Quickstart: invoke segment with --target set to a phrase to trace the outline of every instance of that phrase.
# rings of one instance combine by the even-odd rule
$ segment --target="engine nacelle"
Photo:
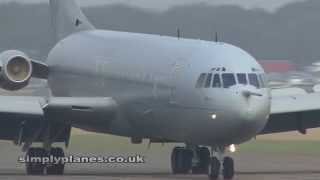
[[[32,62],[28,56],[24,53],[19,51],[14,50],[10,50],[4,52],[0,54],[0,63],[2,63],[0,77],[0,87],[6,90],[10,90],[12,91],[21,89],[27,86],[28,85],[31,78],[33,69],[32,68]]]

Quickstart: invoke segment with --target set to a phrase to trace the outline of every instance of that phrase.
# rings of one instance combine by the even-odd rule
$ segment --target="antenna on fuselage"
[[[215,42],[219,42],[218,32],[215,32],[215,36],[214,40]]]
[[[181,37],[181,32],[179,27],[177,30],[177,38],[180,39]]]

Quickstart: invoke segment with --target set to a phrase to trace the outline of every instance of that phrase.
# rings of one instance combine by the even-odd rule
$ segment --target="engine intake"
[[[22,52],[14,50],[10,50],[4,52],[0,54],[0,60],[2,64],[0,76],[0,87],[6,90],[18,90],[23,88],[28,85],[32,75],[32,63],[28,56]]]

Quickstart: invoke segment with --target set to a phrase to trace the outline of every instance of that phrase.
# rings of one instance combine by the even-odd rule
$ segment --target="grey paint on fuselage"
[[[201,73],[209,72],[213,67],[225,67],[230,73],[251,73],[255,69],[264,74],[262,67],[246,52],[229,44],[150,35],[121,32],[93,30],[74,34],[59,42],[48,55],[47,63],[50,68],[49,84],[54,96],[91,97],[111,97],[117,101],[120,107],[118,119],[114,121],[111,126],[99,127],[79,127],[85,129],[93,129],[99,132],[131,137],[144,137],[161,138],[204,145],[239,144],[252,138],[262,130],[267,122],[267,118],[270,113],[270,90],[266,88],[258,89],[252,86],[245,86],[237,85],[228,89],[220,88],[196,88],[196,83]],[[243,90],[249,90],[264,95],[247,97],[243,96]],[[216,119],[211,118],[213,114],[217,115]]]

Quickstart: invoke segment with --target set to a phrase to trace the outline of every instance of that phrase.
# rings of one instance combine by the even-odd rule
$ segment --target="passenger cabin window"
[[[215,74],[213,79],[213,83],[212,87],[215,88],[220,88],[222,83],[221,82],[220,75],[219,74]]]
[[[237,74],[238,83],[243,85],[247,85],[248,83],[246,74],[242,73],[241,74]]]
[[[200,88],[203,87],[206,77],[206,73],[202,73],[199,78],[196,85],[196,88]]]
[[[224,88],[228,88],[232,86],[236,85],[236,80],[234,74],[228,73],[224,74],[222,74],[223,84],[223,86]]]
[[[209,73],[206,80],[205,87],[206,88],[212,87],[211,86],[212,78],[213,74],[211,73]]]
[[[257,87],[255,88],[260,88],[259,82],[257,74],[249,74],[249,81],[250,85]]]

